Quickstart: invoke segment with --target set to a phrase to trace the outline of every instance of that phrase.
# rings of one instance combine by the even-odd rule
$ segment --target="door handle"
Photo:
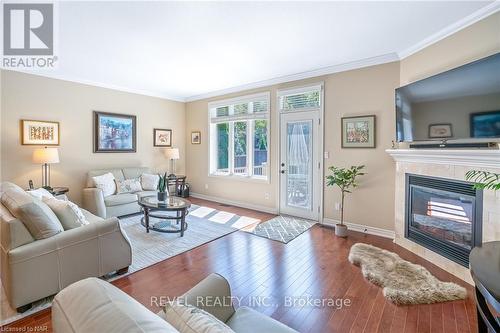
[[[285,165],[285,163],[281,163],[281,166],[284,167]]]
[[[284,174],[285,172],[285,170],[281,170],[281,173]]]

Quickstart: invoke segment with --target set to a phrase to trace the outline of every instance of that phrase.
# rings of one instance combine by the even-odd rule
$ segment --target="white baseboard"
[[[394,239],[395,237],[395,232],[390,230],[375,227],[347,222],[343,223],[351,230],[363,233],[379,236],[387,238]],[[334,226],[336,224],[341,222],[334,219],[327,218],[323,218],[323,224],[330,225]]]
[[[268,207],[264,206],[251,204],[222,198],[216,197],[209,195],[202,194],[196,193],[190,193],[190,196],[197,198],[229,205],[259,211],[268,213],[273,214],[278,214],[277,208]]]

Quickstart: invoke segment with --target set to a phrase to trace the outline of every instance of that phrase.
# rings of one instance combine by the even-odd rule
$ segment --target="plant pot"
[[[164,201],[166,200],[168,196],[168,192],[158,192],[157,195],[158,200],[160,201]]]
[[[348,227],[346,225],[336,224],[335,227],[335,232],[336,236],[343,237],[347,237],[347,235]]]

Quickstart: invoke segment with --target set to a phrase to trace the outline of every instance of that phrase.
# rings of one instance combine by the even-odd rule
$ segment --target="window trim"
[[[248,95],[240,96],[233,98],[209,102],[208,105],[208,151],[208,177],[222,179],[242,181],[264,183],[270,184],[271,180],[271,165],[270,161],[271,139],[271,108],[270,91]],[[254,149],[254,125],[256,120],[263,120],[267,121],[267,176],[257,176],[253,174]],[[233,169],[234,165],[234,122],[247,121],[247,175],[241,175],[235,174]],[[216,151],[217,137],[216,132],[212,129],[219,123],[229,123],[228,165],[229,173],[218,173],[216,170],[217,159],[212,157],[212,152]],[[237,115],[232,115],[233,109],[232,105],[237,104],[247,103],[266,100],[268,108],[266,112],[253,113],[253,110],[247,114]],[[221,107],[229,105],[229,116],[219,117],[213,117],[212,110]]]

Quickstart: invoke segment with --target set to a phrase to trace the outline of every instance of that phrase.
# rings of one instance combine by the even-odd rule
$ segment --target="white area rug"
[[[183,238],[177,233],[171,234],[152,231],[148,234],[140,222],[142,214],[120,218],[121,225],[130,239],[133,256],[132,263],[127,274],[107,276],[108,282],[117,279],[194,248],[233,232],[250,224],[258,222],[258,220],[221,211],[206,207],[192,205],[190,212],[186,219],[188,226]],[[18,313],[10,307],[2,287],[0,298],[0,326],[21,319],[51,306],[53,296],[35,303],[31,309],[22,314]]]
[[[258,224],[250,233],[259,236],[284,243],[288,243],[312,227],[312,226],[318,222],[291,216],[279,215],[263,223]]]

